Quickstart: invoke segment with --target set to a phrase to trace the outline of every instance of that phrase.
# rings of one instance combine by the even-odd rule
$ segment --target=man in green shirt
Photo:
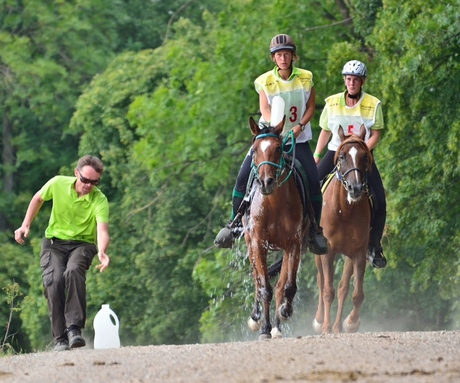
[[[40,260],[44,290],[44,294],[47,299],[56,352],[85,346],[86,342],[80,333],[86,322],[86,272],[89,268],[96,253],[98,254],[100,264],[96,266],[102,272],[108,267],[110,260],[106,252],[110,241],[108,226],[109,210],[107,198],[97,187],[103,170],[103,163],[96,157],[87,155],[80,158],[74,171],[75,177],[56,176],[49,180],[34,196],[31,200],[21,227],[15,231],[15,239],[20,244],[24,244],[24,238],[28,237],[32,222],[45,201],[53,200],[53,204],[49,222],[42,244]]]

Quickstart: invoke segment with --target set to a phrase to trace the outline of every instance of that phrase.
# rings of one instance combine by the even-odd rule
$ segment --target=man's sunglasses
[[[79,174],[80,181],[85,184],[98,185],[100,183],[100,179],[94,180],[92,180],[82,176],[79,170],[77,170]]]

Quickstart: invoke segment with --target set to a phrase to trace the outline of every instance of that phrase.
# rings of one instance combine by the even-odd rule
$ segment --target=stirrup
[[[383,268],[387,266],[387,260],[383,253],[383,248],[380,246],[369,246],[368,252],[367,256],[369,261],[374,268]]]

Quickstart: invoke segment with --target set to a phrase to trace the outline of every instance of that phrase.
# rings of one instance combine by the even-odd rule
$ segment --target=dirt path
[[[88,382],[129,382],[240,383],[359,382],[418,382],[460,382],[460,331],[444,331],[440,332],[390,332],[350,334],[323,336],[310,336],[275,340],[214,344],[170,346],[123,347],[119,349],[103,350],[83,349],[64,352],[45,352],[0,358],[0,382],[17,383]]]

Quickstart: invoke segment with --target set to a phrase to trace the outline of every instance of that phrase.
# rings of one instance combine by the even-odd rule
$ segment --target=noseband
[[[363,188],[366,188],[367,184],[367,168],[365,172],[358,168],[352,168],[343,173],[340,172],[340,166],[341,165],[337,164],[336,169],[336,175],[338,180],[339,180],[346,190],[348,190],[348,183],[346,179],[346,177],[350,172],[355,171],[356,171],[361,175],[362,183]]]
[[[286,165],[285,156],[292,152],[292,163],[290,171],[286,178],[282,182],[278,184],[280,186],[290,178],[294,166],[295,156],[295,139],[294,132],[291,130],[284,139],[281,143],[281,149],[282,153],[280,157],[280,161],[278,164],[271,161],[262,161],[260,164],[256,165],[253,158],[251,166],[257,179],[259,178],[259,170],[262,165],[268,165],[277,168],[276,177],[276,182],[278,183],[280,177]],[[273,133],[263,133],[258,135],[254,139],[254,141],[260,139],[271,137],[277,138],[279,141],[282,138],[278,135]],[[291,140],[291,147],[289,151],[285,152],[285,145]]]

